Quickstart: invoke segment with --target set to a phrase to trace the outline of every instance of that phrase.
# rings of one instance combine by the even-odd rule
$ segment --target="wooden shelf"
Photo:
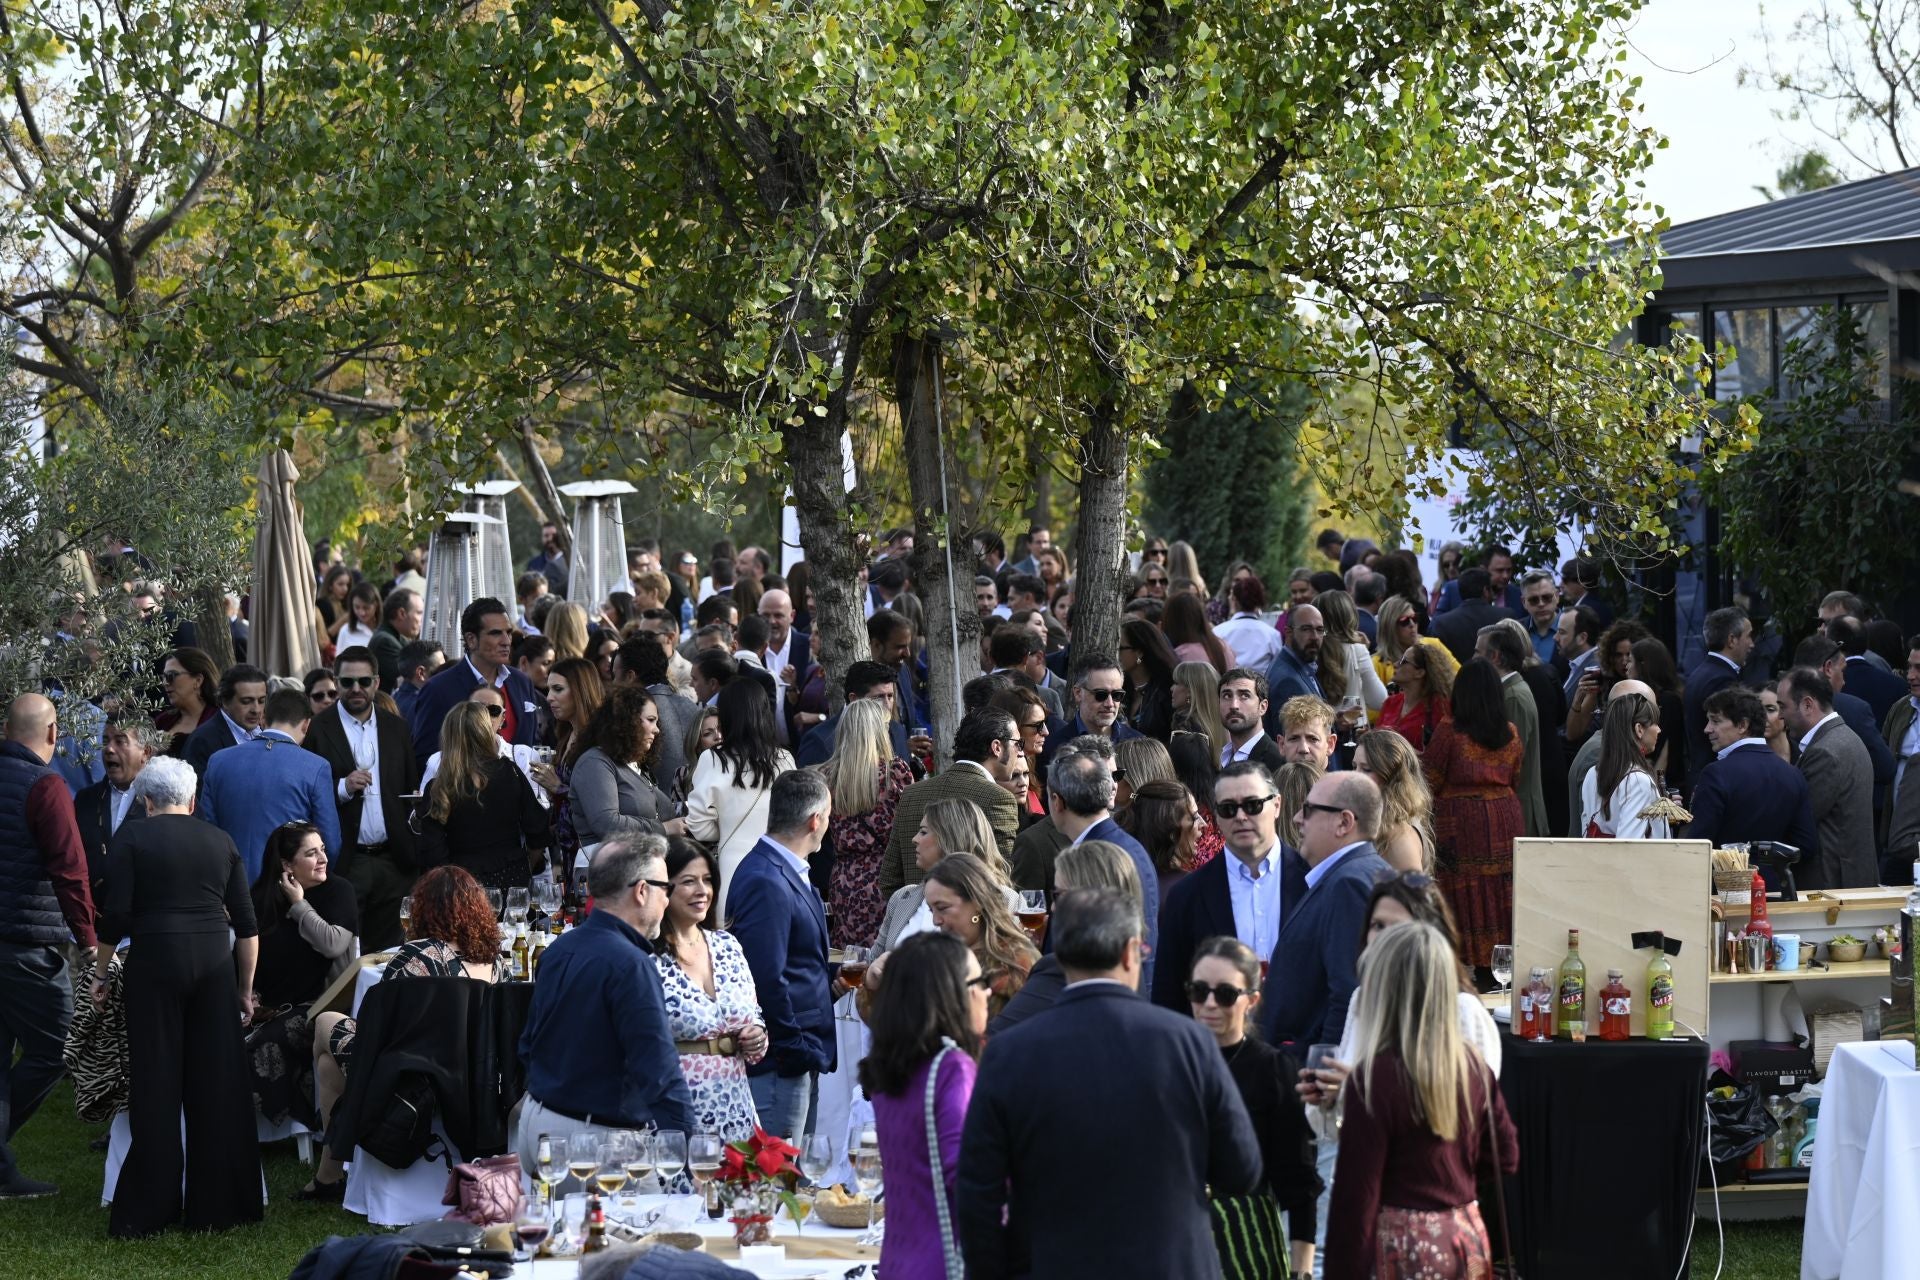
[[[1714,973],[1710,975],[1710,984],[1780,983],[1873,978],[1887,978],[1890,973],[1890,962],[1884,958],[1847,963],[1834,963],[1808,969],[1789,971],[1768,971],[1760,973]]]
[[[1794,902],[1768,902],[1768,917],[1824,913],[1829,916],[1829,925],[1841,912],[1862,911],[1884,911],[1898,915],[1911,889],[1887,886],[1834,890],[1811,890]],[[1750,914],[1750,904],[1722,904],[1723,916],[1745,918]]]
[[[1806,1194],[1810,1184],[1806,1181],[1792,1182],[1756,1183],[1732,1183],[1720,1186],[1719,1191],[1722,1196],[1744,1194],[1787,1193]],[[1697,1192],[1699,1196],[1710,1201],[1713,1194],[1712,1187],[1700,1187]]]

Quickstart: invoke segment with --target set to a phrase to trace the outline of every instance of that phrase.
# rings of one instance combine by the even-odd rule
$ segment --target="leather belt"
[[[737,1056],[740,1050],[736,1038],[730,1034],[704,1040],[680,1040],[675,1042],[676,1051],[683,1055],[698,1055]]]
[[[619,1129],[642,1129],[648,1126],[644,1124],[632,1124],[623,1119],[604,1115],[598,1116],[588,1113],[578,1112],[550,1104],[537,1098],[533,1099],[545,1110],[578,1123],[597,1127]]]

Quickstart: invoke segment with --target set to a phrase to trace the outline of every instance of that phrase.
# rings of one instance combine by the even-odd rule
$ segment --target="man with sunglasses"
[[[511,743],[532,748],[537,742],[542,701],[529,678],[510,663],[514,632],[507,607],[495,598],[482,597],[468,604],[461,614],[462,643],[465,649],[463,660],[449,663],[423,687],[414,701],[411,721],[416,759],[425,759],[438,751],[441,726],[447,714],[476,688],[487,685],[501,692],[503,711],[501,736]]]
[[[1377,784],[1365,773],[1346,771],[1324,775],[1314,783],[1294,820],[1301,833],[1304,893],[1286,909],[1264,987],[1260,1029],[1267,1043],[1304,1055],[1306,1045],[1339,1042],[1357,980],[1357,956],[1367,917],[1367,904],[1375,883],[1393,873],[1372,843],[1380,822],[1382,798]]]
[[[657,934],[671,887],[665,870],[666,842],[662,836],[613,836],[600,846],[587,870],[587,887],[595,907],[579,927],[570,930],[543,951],[519,1051],[527,1077],[515,1147],[523,1169],[531,1176],[540,1135],[559,1138],[657,1126],[690,1134],[697,1130],[690,1092],[680,1069],[652,939]]]
[[[398,910],[414,879],[414,839],[405,795],[413,789],[418,772],[409,726],[400,717],[377,708],[378,661],[369,648],[351,647],[337,655],[334,672],[340,691],[339,703],[327,713],[315,715],[303,745],[326,762],[331,773],[341,835],[339,847],[329,849],[336,873],[344,875],[357,894],[362,951],[383,951],[404,942]]]
[[[307,697],[299,688],[275,690],[265,701],[265,727],[258,735],[212,757],[203,776],[198,815],[229,833],[245,865],[249,884],[258,877],[267,839],[275,829],[289,822],[306,822],[316,827],[329,854],[341,848],[339,819],[331,773],[325,761],[301,748],[313,715]]]
[[[1214,858],[1173,886],[1161,913],[1159,964],[1152,993],[1154,1002],[1180,1013],[1189,1010],[1184,983],[1190,975],[1192,954],[1203,939],[1219,936],[1236,936],[1263,959],[1274,955],[1286,910],[1298,905],[1305,893],[1306,863],[1277,836],[1281,805],[1270,774],[1261,764],[1241,759],[1224,766],[1214,783],[1213,810],[1223,838],[1224,856]]]
[[[1118,742],[1143,736],[1124,721],[1122,713],[1125,705],[1124,677],[1117,659],[1096,655],[1080,661],[1072,680],[1075,705],[1075,717],[1058,732],[1050,732],[1049,745],[1043,752],[1039,765],[1043,777],[1058,745],[1084,735],[1094,735]]]

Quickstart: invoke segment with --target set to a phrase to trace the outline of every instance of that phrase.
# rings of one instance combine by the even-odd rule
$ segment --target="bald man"
[[[63,1072],[62,1053],[72,1011],[65,948],[73,942],[91,952],[96,943],[86,860],[70,791],[51,766],[59,731],[54,705],[40,694],[23,694],[9,706],[0,754],[0,1200],[44,1197],[57,1193],[54,1185],[24,1177],[8,1144],[49,1094]]]
[[[794,610],[789,592],[776,588],[765,592],[758,603],[757,612],[768,623],[769,635],[767,646],[760,655],[764,668],[776,678],[775,706],[776,734],[781,745],[790,747],[797,739],[791,719],[798,691],[804,683],[811,664],[810,635],[792,629]]]
[[[1578,798],[1581,794],[1586,776],[1597,766],[1601,752],[1602,735],[1600,725],[1603,717],[1597,712],[1594,717],[1594,729],[1575,754],[1568,776],[1570,789],[1569,794],[1577,802],[1570,805],[1569,828],[1567,835],[1572,838],[1582,838],[1585,834]],[[1613,685],[1608,694],[1608,703],[1629,694],[1638,694],[1657,704],[1657,698],[1651,687],[1644,682],[1633,679],[1622,679]]]

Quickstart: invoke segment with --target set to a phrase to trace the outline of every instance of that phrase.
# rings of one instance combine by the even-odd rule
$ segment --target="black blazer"
[[[1473,657],[1479,631],[1484,627],[1495,624],[1514,615],[1506,609],[1481,601],[1471,601],[1462,604],[1432,619],[1429,630],[1431,635],[1438,640],[1463,664]]]
[[[530,884],[531,870],[528,850],[547,848],[551,838],[549,815],[536,799],[525,776],[511,759],[497,758],[486,766],[486,784],[476,799],[453,805],[444,824],[429,816],[434,789],[444,781],[444,773],[438,775],[419,804],[419,862],[422,870],[450,861],[470,872],[484,887],[512,887]]]
[[[1286,762],[1278,744],[1271,735],[1264,732],[1248,753],[1247,759],[1266,768],[1271,775],[1277,776],[1279,772]]]
[[[956,1224],[970,1280],[1031,1276],[1060,1280],[1145,1276],[1206,1280],[1222,1276],[1213,1236],[1209,1197],[1248,1194],[1260,1184],[1264,1168],[1250,1119],[1217,1044],[1192,1019],[1161,1010],[1117,983],[1095,983],[1067,988],[1049,1012],[995,1035],[986,1045],[964,1127],[956,1194]],[[1116,1205],[1113,1179],[1092,1171],[1125,1169],[1125,1206]]]
[[[235,745],[235,739],[227,724],[226,715],[217,713],[189,735],[184,754],[185,760],[203,780],[208,762],[213,754]]]
[[[1705,736],[1705,702],[1713,694],[1736,683],[1740,676],[1728,660],[1710,653],[1702,658],[1684,677],[1683,708],[1685,741],[1686,777],[1696,780],[1716,758],[1717,753]]]
[[[112,837],[110,804],[111,784],[104,779],[78,792],[74,797],[77,824],[85,854],[96,907],[103,901],[101,894],[107,867],[107,849]],[[129,806],[122,825],[146,818],[144,804],[135,799]]]
[[[1185,989],[1190,977],[1192,957],[1201,942],[1214,936],[1237,936],[1228,880],[1233,853],[1224,849],[1214,858],[1173,885],[1160,912],[1158,950],[1150,995],[1153,1002],[1185,1017],[1192,1011]],[[1297,851],[1281,842],[1282,912],[1281,927],[1306,896],[1306,864]]]
[[[375,708],[380,797],[389,851],[395,855],[402,867],[411,867],[418,843],[408,822],[412,803],[402,797],[413,791],[421,773],[414,754],[411,729],[399,716]],[[338,782],[356,768],[350,743],[337,707],[313,719],[303,746],[327,761],[335,784],[335,797],[341,831],[339,850],[333,852],[337,870],[343,873],[356,850],[365,794],[339,801]]]
[[[1250,1035],[1223,1054],[1250,1116],[1265,1166],[1264,1182],[1282,1208],[1292,1216],[1312,1213],[1322,1185],[1315,1166],[1315,1142],[1300,1098],[1294,1088],[1301,1065],[1293,1056]]]

